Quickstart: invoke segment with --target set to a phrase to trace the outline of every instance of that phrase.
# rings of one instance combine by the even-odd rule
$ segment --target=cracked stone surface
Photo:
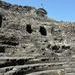
[[[33,7],[26,6],[22,6],[14,5],[1,1],[0,2],[0,75],[75,75],[75,24],[73,23],[63,23],[50,19],[47,17],[47,13],[45,9],[41,8],[37,9]]]

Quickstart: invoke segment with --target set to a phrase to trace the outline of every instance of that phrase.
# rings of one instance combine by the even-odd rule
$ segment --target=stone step
[[[38,59],[37,57],[37,59],[29,57],[3,57],[5,58],[1,57],[0,56],[0,61],[3,61],[4,63],[4,65],[2,64],[0,64],[2,67],[12,66],[20,65],[31,64],[37,64],[38,62],[38,64],[50,62],[48,58],[40,58]],[[70,62],[70,66],[75,67],[73,66],[75,66],[75,63],[74,62]],[[66,65],[64,64],[63,67],[67,67],[67,65],[69,66],[68,64]],[[61,63],[63,62],[61,61],[59,61],[57,62],[55,63]],[[53,63],[52,61],[51,63]],[[63,64],[64,63],[65,63],[64,61]],[[68,62],[66,62],[66,63],[67,63]],[[6,64],[6,65],[5,66],[5,64]],[[3,65],[3,66],[2,66],[2,65]]]
[[[71,62],[69,63],[65,62],[67,63],[63,64],[63,67],[66,68],[75,68],[75,62]]]
[[[8,66],[10,67],[6,67],[0,68],[0,73],[4,73],[13,69],[14,66]]]
[[[7,73],[4,73],[4,75],[15,75],[13,74],[17,71],[15,70],[10,70],[12,71],[8,71]]]
[[[69,68],[69,64],[63,64],[64,69],[65,68]]]
[[[9,54],[7,54],[4,52],[5,53],[0,53],[0,57],[5,57]]]
[[[58,60],[62,62],[66,61],[66,58],[62,57],[57,57],[60,59]]]
[[[3,57],[5,58],[1,57],[0,56],[0,61],[1,61],[5,63],[8,62],[6,63],[10,62],[9,63],[15,62],[18,63],[19,62],[23,62],[25,64],[31,63],[29,64],[38,63],[45,63],[49,62],[53,63],[55,61],[51,61],[54,59],[49,59],[49,57],[42,57],[38,58],[30,57]],[[57,63],[64,62],[66,61],[56,61]],[[26,61],[28,62],[25,62]],[[12,65],[11,64],[11,66],[12,66]]]
[[[67,73],[64,75],[75,75],[75,73]]]
[[[71,61],[75,62],[75,58],[72,58]]]
[[[48,70],[35,72],[28,74],[25,75],[47,75],[45,74],[50,75],[64,75],[64,70],[62,69],[59,69],[55,70]]]
[[[70,67],[75,68],[75,62],[70,62]]]
[[[27,70],[34,70],[32,71],[36,70],[34,71],[43,70],[52,69],[50,70],[55,69],[55,70],[58,69],[63,69],[62,64],[65,64],[63,62],[61,63],[44,63],[32,64],[22,65],[12,66],[1,68],[0,69],[2,73],[3,71],[3,73],[11,70],[15,68],[13,67],[15,67],[17,71],[21,69],[25,70],[29,69]]]
[[[74,58],[75,58],[75,54],[71,56],[73,57]]]
[[[71,61],[75,61],[75,55],[72,55]]]
[[[0,73],[0,75],[4,75],[4,73]]]
[[[75,73],[75,68],[65,68],[66,73]]]
[[[0,57],[0,60],[5,60],[10,59],[8,60],[15,59],[32,59],[34,57]]]

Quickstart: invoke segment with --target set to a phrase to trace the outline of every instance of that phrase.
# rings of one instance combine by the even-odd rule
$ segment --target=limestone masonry
[[[69,23],[59,22],[48,18],[47,16],[47,12],[45,9],[41,8],[36,9],[36,8],[28,6],[24,6],[12,5],[8,3],[1,1],[0,2],[0,75],[75,75],[75,24],[73,23]]]

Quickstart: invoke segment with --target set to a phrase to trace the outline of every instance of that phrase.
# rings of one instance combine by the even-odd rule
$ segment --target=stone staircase
[[[1,60],[0,65],[0,75],[47,75],[45,74],[50,75],[75,75],[75,56],[73,52],[72,57],[71,55],[69,59],[69,57],[65,57],[60,54],[58,54],[59,56],[58,55],[58,60],[56,60],[52,57],[42,56],[35,58],[37,57],[25,57],[27,56],[23,57],[0,57],[0,62]]]
[[[43,57],[42,59],[42,57],[40,58],[34,59],[36,58],[27,57],[29,58],[25,57],[4,57],[6,58],[0,57],[0,61],[2,61],[3,59],[3,63],[1,63],[0,62],[0,73],[6,75],[25,75],[23,74],[30,75],[35,75],[48,74],[46,73],[50,74],[49,73],[55,74],[56,72],[56,75],[60,75],[58,74],[62,75],[66,74],[64,75],[70,75],[75,73],[75,62],[73,61],[69,62],[69,65],[66,61],[62,61],[54,62],[55,61],[50,62],[48,59],[48,58]],[[5,60],[6,65],[2,65],[1,64],[5,64],[4,63]]]
[[[71,61],[69,62],[67,67],[65,67],[65,75],[75,75],[75,54],[73,52],[71,59]]]
[[[70,34],[75,34],[75,33],[72,33],[72,29],[66,27],[71,26],[69,25],[67,26],[66,24],[62,25],[60,22],[58,23],[54,21],[51,22],[50,20],[47,21],[48,18],[45,20],[44,21],[45,17],[37,17],[38,14],[36,14],[37,9],[29,7],[25,7],[14,5],[16,6],[7,3],[5,2],[0,1],[0,13],[2,13],[3,15],[0,14],[0,21],[3,21],[0,24],[0,75],[75,75],[75,46],[74,48],[75,43],[71,44],[73,43],[70,44],[71,40],[70,42],[72,36],[67,34]],[[27,13],[26,14],[21,11],[29,12]],[[33,12],[33,15],[30,16],[30,13]],[[67,29],[71,29],[70,30],[67,31]],[[73,37],[74,39],[75,35]],[[73,29],[75,26],[75,24],[74,26]],[[69,44],[66,43],[68,42]],[[70,48],[73,47],[72,49]],[[62,29],[61,27],[62,26]]]

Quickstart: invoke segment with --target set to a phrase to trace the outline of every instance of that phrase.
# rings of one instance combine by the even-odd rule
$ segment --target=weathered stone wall
[[[12,5],[4,2],[0,1],[0,75],[26,75],[24,74],[29,75],[74,75],[75,73],[75,54],[74,56],[75,50],[75,35],[74,30],[75,26],[73,25],[68,25],[64,24],[51,21],[50,22],[45,13],[45,16],[40,16],[36,13],[37,9],[33,8],[33,7]]]

